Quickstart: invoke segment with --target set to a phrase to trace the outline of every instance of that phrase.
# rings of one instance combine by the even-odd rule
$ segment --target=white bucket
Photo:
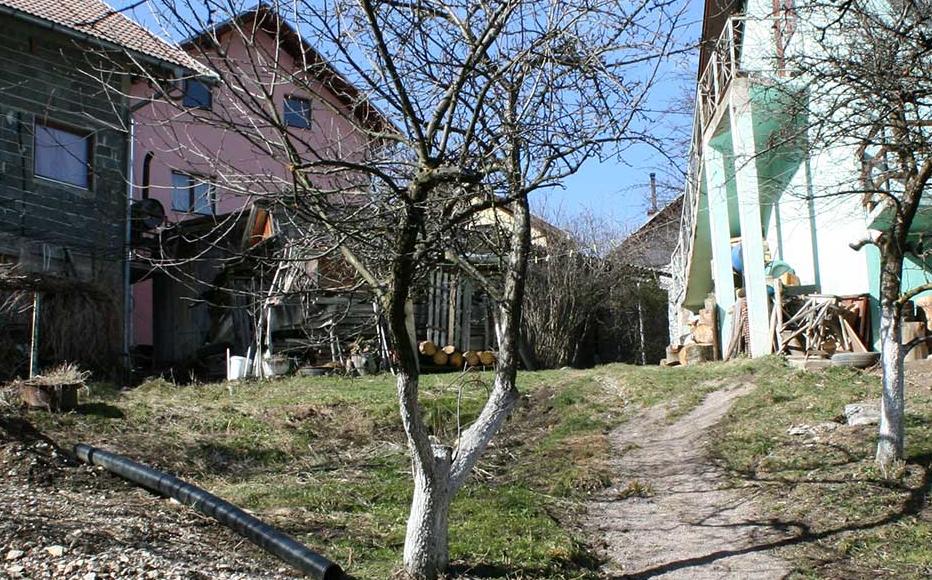
[[[233,381],[241,379],[245,377],[246,373],[248,359],[246,357],[238,356],[230,356],[229,359],[227,371],[227,380]]]

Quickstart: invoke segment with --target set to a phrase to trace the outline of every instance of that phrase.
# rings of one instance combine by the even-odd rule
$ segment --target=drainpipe
[[[126,378],[130,377],[132,371],[131,348],[133,329],[132,317],[133,313],[131,278],[131,260],[132,256],[131,239],[131,208],[133,201],[134,173],[134,152],[135,124],[133,116],[133,111],[130,107],[128,111],[129,115],[128,124],[129,130],[127,148],[127,188],[126,197],[125,220],[124,281],[124,295],[123,312],[124,316],[123,341],[123,349],[124,371]]]
[[[638,324],[639,332],[640,362],[642,366],[646,366],[645,336],[644,323],[641,293],[641,285],[640,280],[636,281],[637,302]]]

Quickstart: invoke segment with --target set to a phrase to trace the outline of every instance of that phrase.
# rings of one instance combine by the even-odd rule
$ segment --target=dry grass
[[[90,371],[82,371],[76,364],[70,363],[63,363],[46,371],[41,374],[29,379],[28,383],[38,386],[79,385],[84,385],[91,375]]]
[[[654,489],[650,482],[644,482],[637,479],[629,481],[626,486],[619,491],[618,495],[619,499],[638,498],[647,498],[654,495]]]

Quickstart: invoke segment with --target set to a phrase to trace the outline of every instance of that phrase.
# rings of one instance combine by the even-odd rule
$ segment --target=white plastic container
[[[243,379],[246,375],[248,358],[240,356],[230,356],[229,359],[227,371],[227,380],[231,381]]]

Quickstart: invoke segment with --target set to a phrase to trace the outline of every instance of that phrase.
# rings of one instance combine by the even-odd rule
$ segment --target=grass
[[[837,424],[846,404],[866,400],[879,400],[880,389],[878,376],[842,368],[831,368],[814,374],[788,370],[758,375],[758,389],[738,401],[717,429],[712,452],[731,471],[738,482],[760,487],[766,517],[779,521],[800,534],[801,540],[785,548],[782,555],[794,563],[797,577],[862,577],[927,578],[932,576],[932,516],[927,506],[932,448],[932,387],[927,381],[907,386],[907,462],[892,478],[885,477],[874,467],[873,456],[876,443],[876,426],[851,427]],[[816,427],[808,433],[790,435],[788,429],[801,424]]]
[[[799,577],[924,577],[932,573],[932,521],[925,503],[932,450],[932,392],[927,384],[909,388],[908,462],[898,478],[888,481],[872,467],[875,427],[843,427],[791,436],[786,429],[801,424],[816,426],[837,419],[846,403],[878,397],[879,387],[875,376],[839,368],[817,373],[795,372],[776,357],[678,368],[608,365],[587,371],[567,370],[520,373],[522,401],[453,503],[450,519],[450,547],[455,569],[468,575],[516,578],[596,578],[599,563],[579,526],[588,497],[612,483],[610,432],[647,405],[665,404],[671,422],[693,408],[710,392],[730,384],[754,382],[759,388],[740,400],[713,434],[713,454],[740,484],[759,487],[764,514],[803,532],[804,540],[783,550]],[[391,376],[357,378],[293,378],[271,382],[177,386],[157,379],[125,393],[96,384],[76,414],[30,413],[38,428],[64,446],[83,441],[105,447],[176,473],[254,512],[334,559],[358,578],[388,579],[398,570],[411,491],[409,460],[399,422]],[[425,376],[421,385],[425,419],[435,435],[450,443],[481,408],[491,376],[476,374]],[[619,482],[621,496],[648,497],[655,493],[647,479]]]
[[[83,441],[114,450],[184,477],[237,504],[251,510],[331,557],[358,578],[388,578],[398,569],[411,493],[409,461],[397,412],[391,376],[356,378],[292,378],[271,382],[177,386],[162,380],[153,380],[123,393],[95,384],[78,412],[65,415],[31,414],[38,427],[65,447]],[[450,554],[459,569],[515,578],[594,578],[598,564],[577,525],[588,495],[611,484],[609,432],[643,406],[667,400],[677,411],[688,410],[723,381],[757,372],[759,365],[732,363],[712,372],[699,368],[669,370],[611,365],[592,371],[565,370],[521,373],[519,383],[523,396],[519,407],[479,464],[472,481],[455,498],[450,515]],[[421,387],[426,420],[436,436],[453,442],[459,428],[476,416],[486,395],[490,374],[424,376]]]

